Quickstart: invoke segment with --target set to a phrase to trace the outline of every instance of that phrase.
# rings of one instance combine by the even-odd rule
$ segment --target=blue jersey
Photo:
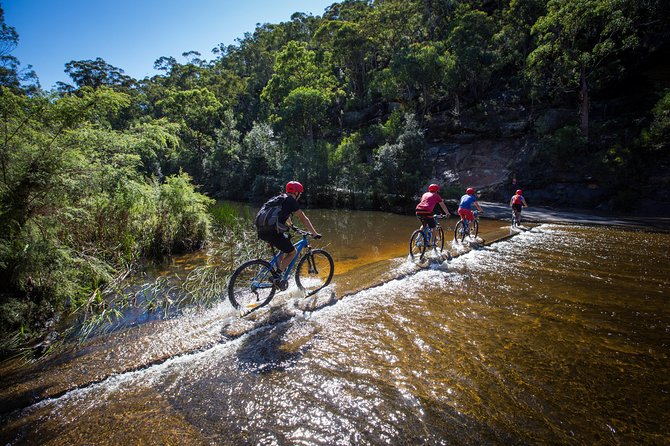
[[[464,194],[461,198],[459,206],[459,209],[464,209],[471,210],[473,203],[477,201],[477,198],[473,195]]]

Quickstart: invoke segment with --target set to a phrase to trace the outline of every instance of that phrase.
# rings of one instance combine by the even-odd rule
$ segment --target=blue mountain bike
[[[466,237],[474,239],[478,236],[479,211],[473,211],[474,219],[471,223],[465,219],[461,219],[456,225],[454,229],[454,239],[462,243]]]
[[[438,254],[442,254],[444,247],[444,232],[439,222],[440,219],[447,218],[447,215],[438,214],[433,215],[437,222],[436,228],[431,229],[427,224],[423,224],[421,229],[415,230],[411,235],[409,247],[410,257],[414,260],[423,260],[426,252],[433,248]]]
[[[312,295],[328,285],[332,279],[334,272],[334,262],[332,256],[323,249],[312,249],[308,240],[310,233],[291,226],[291,229],[303,237],[294,244],[297,253],[295,257],[283,273],[278,273],[278,262],[281,252],[276,252],[273,248],[273,258],[269,261],[258,259],[248,261],[239,266],[231,276],[228,286],[229,299],[233,307],[245,315],[268,304],[272,299],[278,289],[282,291],[288,289],[288,280],[292,273],[293,267],[296,266],[295,279],[296,285],[305,293],[305,297]],[[300,255],[303,250],[307,250],[304,255]]]

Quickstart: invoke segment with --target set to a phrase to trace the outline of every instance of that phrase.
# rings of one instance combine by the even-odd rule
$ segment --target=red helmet
[[[296,181],[289,181],[286,185],[286,193],[302,193],[304,189],[301,183]]]
[[[475,192],[474,188],[470,187],[468,189],[467,187],[466,194],[471,195],[473,195]]]
[[[439,185],[433,183],[429,185],[428,190],[430,192],[435,192],[439,191],[440,187]]]
[[[517,189],[519,190],[516,190],[516,194],[518,195],[522,195],[523,193],[521,189]]]

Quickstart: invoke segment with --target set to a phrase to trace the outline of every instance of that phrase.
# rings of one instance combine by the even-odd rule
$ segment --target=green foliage
[[[421,180],[422,153],[425,145],[423,133],[413,115],[404,115],[402,129],[392,143],[386,143],[376,151],[373,167],[373,173],[376,180],[375,189],[379,191],[385,191],[394,194],[405,195],[413,192],[416,184]],[[387,124],[392,130],[388,133],[393,134],[395,124],[391,118]]]
[[[594,87],[602,86],[609,77],[617,73],[621,68],[621,59],[617,57],[622,52],[636,47],[639,43],[634,26],[636,8],[632,0],[549,0],[547,4],[547,14],[539,18],[532,28],[532,33],[537,37],[537,46],[528,56],[528,75],[536,88],[536,95],[555,94],[579,91],[582,80]]]
[[[561,167],[569,171],[577,165],[583,165],[586,152],[587,142],[579,127],[570,125],[559,129],[552,134],[544,136],[541,141],[541,146],[533,161],[538,164],[548,164]]]
[[[668,147],[670,144],[670,91],[667,91],[661,98],[652,109],[652,115],[653,119],[650,126],[642,132],[641,139],[641,144],[653,152],[661,153],[662,152],[668,153]]]

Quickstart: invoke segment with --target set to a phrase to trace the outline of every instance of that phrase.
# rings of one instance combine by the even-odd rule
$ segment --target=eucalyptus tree
[[[65,64],[65,73],[69,75],[77,88],[81,88],[85,87],[96,88],[104,86],[121,90],[126,90],[134,85],[135,81],[133,78],[124,74],[124,70],[107,63],[99,57],[94,60],[73,60]],[[59,81],[58,86],[59,90],[63,92],[71,92],[76,89],[72,86]]]
[[[367,88],[370,80],[370,72],[376,64],[374,58],[370,57],[373,48],[370,36],[372,32],[368,25],[373,8],[371,1],[359,0],[348,0],[338,3],[334,3],[325,10],[318,28],[313,37],[313,42],[319,48],[332,54],[334,63],[339,69],[337,73],[342,79],[343,88],[347,95],[347,99],[353,107],[360,104],[366,97]]]
[[[215,147],[216,139],[216,130],[220,125],[224,110],[223,106],[213,93],[204,87],[186,90],[170,89],[164,91],[164,97],[157,101],[155,105],[158,117],[166,117],[168,121],[179,125],[179,136],[181,140],[180,149],[180,163],[196,180],[201,181],[206,177],[207,161]]]
[[[639,42],[635,27],[636,13],[636,0],[550,0],[547,4],[547,13],[538,19],[531,31],[537,40],[537,47],[528,55],[526,71],[535,88],[535,94],[540,97],[559,98],[565,94],[579,97],[580,123],[581,130],[588,139],[590,98],[591,93],[621,75],[624,68],[621,58],[622,54],[637,47]]]
[[[0,5],[0,86],[12,88],[15,91],[23,91],[33,93],[39,89],[39,81],[36,74],[30,65],[23,69],[21,68],[19,60],[11,54],[17,48],[19,41],[19,36],[14,27],[7,25],[4,19],[4,11]],[[22,83],[27,85],[22,88]]]
[[[467,96],[471,100],[478,100],[489,87],[497,61],[495,49],[493,45],[493,37],[496,30],[494,20],[486,13],[480,10],[474,9],[465,4],[461,4],[456,11],[446,43],[447,53],[445,57],[446,62],[445,79],[446,88],[453,92],[455,99],[455,110],[456,114],[460,113],[460,101],[463,96]]]

